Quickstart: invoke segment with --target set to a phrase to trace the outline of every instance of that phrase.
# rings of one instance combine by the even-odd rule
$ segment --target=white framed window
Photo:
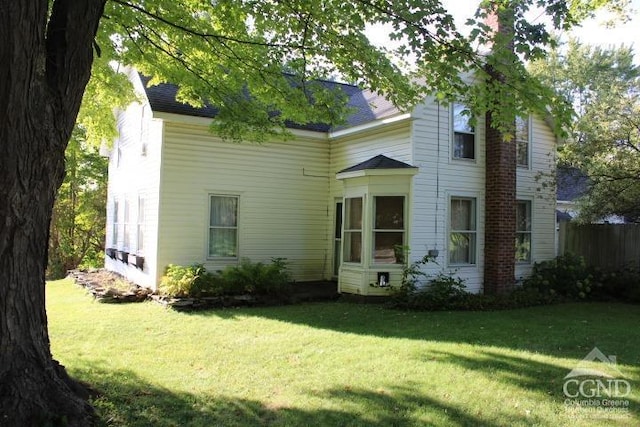
[[[123,248],[128,251],[131,247],[130,234],[130,203],[128,199],[124,200],[123,224]]]
[[[145,212],[145,200],[143,196],[138,196],[137,222],[136,231],[136,236],[137,252],[140,253],[144,250],[144,234]]]
[[[403,248],[405,244],[405,196],[374,196],[374,213],[373,236],[373,262],[377,264],[398,264],[403,263]]]
[[[141,110],[141,116],[140,127],[141,125],[140,134],[140,138],[141,156],[147,156],[148,142],[148,115],[147,111],[148,107],[146,104],[143,104]]]
[[[357,197],[355,198],[345,198],[345,205],[343,243],[344,247],[343,252],[343,262],[361,263],[362,259],[362,237],[363,215],[363,197]]]
[[[516,262],[521,263],[531,263],[532,241],[532,220],[531,201],[525,200],[516,200],[516,239],[515,243],[516,247]]]
[[[116,166],[118,169],[121,165],[122,155],[122,149],[121,149],[119,141],[117,142],[116,153]]]
[[[343,213],[343,200],[338,198],[335,202],[335,212],[334,235],[334,246],[333,269],[333,275],[338,278],[340,265],[342,261],[342,243]]]
[[[476,264],[477,223],[476,216],[476,199],[467,197],[451,197],[450,202],[450,221],[449,244],[448,250],[449,256],[449,264],[454,265],[472,265]]]
[[[524,117],[518,116],[516,118],[515,135],[516,151],[517,165],[521,167],[529,167],[530,135],[530,120],[529,116]]]
[[[239,196],[221,195],[209,195],[209,224],[208,247],[208,258],[238,258],[238,222]]]
[[[113,217],[112,228],[112,247],[116,248],[118,244],[118,240],[119,236],[118,237],[119,223],[119,202],[117,199],[113,201],[112,213]]]
[[[475,129],[471,123],[471,117],[468,109],[465,105],[458,103],[454,103],[452,106],[452,126],[453,130],[452,155],[453,159],[462,159],[475,160]]]

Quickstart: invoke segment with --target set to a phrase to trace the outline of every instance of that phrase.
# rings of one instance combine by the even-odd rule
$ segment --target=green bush
[[[463,279],[447,275],[443,273],[438,273],[435,277],[429,280],[425,287],[414,291],[408,298],[408,302],[412,305],[427,310],[443,310],[450,309],[455,306],[462,305],[462,302],[467,300],[469,293],[465,290],[466,286]]]
[[[273,258],[271,264],[265,264],[261,262],[253,263],[248,259],[243,258],[237,266],[229,266],[218,273],[218,278],[225,293],[239,294],[243,293],[265,295],[282,295],[291,293],[291,278],[288,272],[285,258]]]
[[[535,263],[533,269],[531,276],[524,281],[524,287],[535,289],[540,293],[544,295],[554,295],[555,294],[573,299],[586,299],[592,297],[593,291],[597,288],[602,287],[602,283],[598,280],[587,266],[583,258],[573,254],[565,254],[552,260]]]
[[[171,297],[200,297],[203,293],[212,294],[218,293],[219,288],[216,284],[215,276],[210,273],[200,264],[196,264],[189,266],[182,266],[169,264],[166,269],[165,274],[161,279],[159,287],[160,293]]]
[[[636,269],[629,266],[618,271],[609,271],[605,272],[597,271],[596,274],[603,286],[596,288],[595,297],[601,300],[619,300],[625,302],[640,303],[640,272]]]
[[[247,259],[242,259],[237,266],[229,266],[222,270],[215,273],[208,272],[202,264],[195,264],[190,266],[168,265],[165,274],[162,278],[159,287],[160,293],[171,297],[193,297],[227,295],[253,294],[262,295],[280,295],[291,294],[291,278],[287,270],[285,259],[281,258],[274,258],[270,264],[254,263]]]
[[[463,279],[450,275],[441,272],[432,277],[423,271],[422,266],[435,261],[430,255],[426,255],[422,258],[404,267],[400,287],[392,296],[390,303],[393,307],[418,309],[427,310],[441,310],[448,309],[452,306],[458,304],[466,299],[469,293],[465,290],[466,286]],[[426,286],[420,288],[420,281],[426,281]]]
[[[394,308],[435,311],[440,310],[472,310],[476,311],[508,309],[553,303],[559,300],[557,295],[548,292],[544,293],[533,287],[517,287],[512,292],[501,295],[489,295],[468,293],[463,279],[441,272],[432,277],[427,274],[422,270],[422,266],[430,262],[434,262],[430,256],[426,256],[404,268],[401,287],[392,295],[390,306]],[[419,288],[420,281],[425,281],[427,286]]]

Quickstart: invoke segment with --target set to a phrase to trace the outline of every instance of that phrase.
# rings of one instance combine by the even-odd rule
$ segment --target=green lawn
[[[491,426],[636,425],[640,424],[640,306],[617,304],[571,304],[498,312],[456,312],[422,313],[392,311],[379,306],[342,303],[321,303],[270,308],[234,309],[192,313],[176,313],[153,303],[114,305],[97,303],[67,279],[47,284],[48,310],[52,353],[75,377],[93,385],[102,395],[94,402],[105,425],[126,426],[376,426],[475,425]],[[607,355],[616,355],[620,371],[632,386],[629,411],[625,415],[565,406],[562,387],[565,376],[595,345]]]

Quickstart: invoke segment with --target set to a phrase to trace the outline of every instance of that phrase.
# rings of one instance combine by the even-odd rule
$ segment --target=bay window
[[[405,242],[405,223],[404,214],[405,196],[376,196],[374,199],[374,216],[373,239],[374,243],[373,248],[373,263],[394,264],[403,263],[403,258],[402,253]]]
[[[363,198],[358,197],[354,198],[345,198],[344,236],[343,234],[344,243],[343,260],[346,262],[360,263],[362,260],[362,233],[363,211]]]

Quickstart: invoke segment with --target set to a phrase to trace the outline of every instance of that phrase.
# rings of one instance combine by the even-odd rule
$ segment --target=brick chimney
[[[485,116],[485,142],[486,158],[485,171],[486,175],[485,194],[485,237],[484,260],[484,293],[489,294],[499,294],[507,292],[513,288],[515,281],[516,185],[516,145],[513,138],[509,138],[494,126],[493,114],[489,110]],[[495,2],[490,5],[489,13],[484,22],[494,30],[493,38],[486,68],[488,75],[487,83],[506,84],[506,76],[492,65],[493,54],[499,51],[504,55],[506,49],[513,53],[513,9],[500,9]],[[513,126],[515,130],[515,115]]]

